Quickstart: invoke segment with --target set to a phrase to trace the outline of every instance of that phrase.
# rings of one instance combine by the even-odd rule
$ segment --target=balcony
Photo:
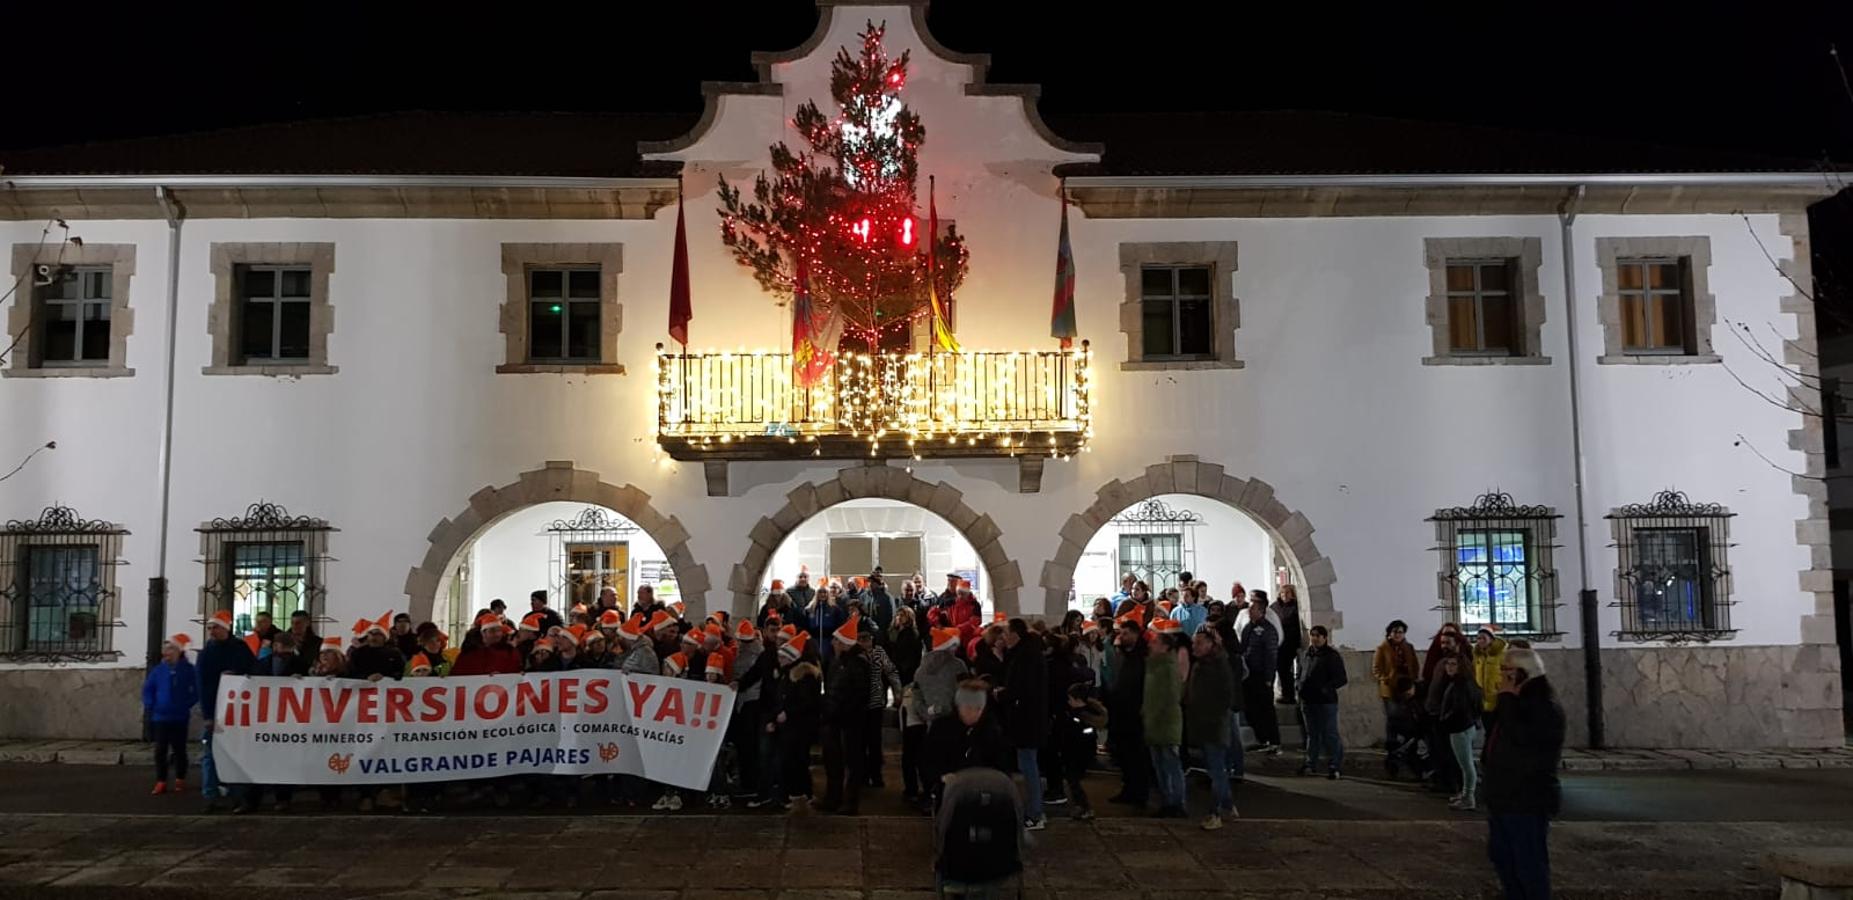
[[[1053,351],[998,351],[927,354],[842,354],[811,388],[797,385],[790,354],[753,352],[676,354],[657,347],[658,442],[674,460],[715,462],[799,458],[861,459],[1028,458],[1065,458],[1085,449],[1090,437],[1090,350],[1084,341],[1078,349]]]

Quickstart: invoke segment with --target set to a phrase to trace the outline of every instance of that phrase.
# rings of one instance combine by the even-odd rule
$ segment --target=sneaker
[[[1282,751],[1281,745],[1275,744],[1269,744],[1261,748],[1261,752],[1269,756],[1279,755]]]
[[[1235,806],[1231,805],[1228,809],[1219,814],[1226,820],[1239,818],[1240,814]]]
[[[1060,806],[1068,803],[1068,797],[1065,795],[1049,796],[1045,795],[1043,802],[1045,806]]]
[[[1095,813],[1090,809],[1085,807],[1077,806],[1070,809],[1069,816],[1072,820],[1081,821],[1092,821],[1095,817]]]
[[[1449,802],[1449,808],[1458,811],[1476,811],[1476,805],[1472,798],[1460,797]]]
[[[744,805],[748,809],[759,809],[769,805],[773,805],[779,801],[755,797],[746,801]]]
[[[732,805],[731,798],[725,794],[714,794],[710,796],[710,806],[721,810],[730,809]]]
[[[652,805],[652,809],[656,811],[667,811],[671,809],[670,802],[672,796],[666,793],[658,798]]]
[[[1039,831],[1044,830],[1047,826],[1047,816],[1045,815],[1025,819],[1024,827],[1026,831]]]
[[[185,778],[177,778],[172,781],[170,790],[174,793],[183,793],[186,787]]]
[[[151,791],[151,795],[157,796],[165,794],[169,791],[166,783],[158,780]]]
[[[1341,773],[1339,769],[1336,768],[1329,770],[1326,776],[1328,780],[1339,780],[1341,777]]]
[[[1221,829],[1223,826],[1223,820],[1219,815],[1211,814],[1202,821],[1201,826],[1204,831],[1212,831]]]
[[[682,809],[683,805],[683,798],[678,794],[670,794],[668,797],[668,804],[667,809],[671,811],[678,811]]]

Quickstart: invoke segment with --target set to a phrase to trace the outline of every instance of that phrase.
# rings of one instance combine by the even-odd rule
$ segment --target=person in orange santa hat
[[[146,675],[142,689],[143,706],[153,726],[157,780],[152,791],[155,795],[184,791],[187,772],[187,729],[192,709],[198,702],[198,675],[185,653],[192,639],[186,633],[178,633],[162,642],[160,659]]]

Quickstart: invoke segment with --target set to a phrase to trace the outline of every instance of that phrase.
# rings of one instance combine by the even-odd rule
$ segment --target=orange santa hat
[[[209,627],[214,625],[225,628],[228,632],[232,630],[234,622],[232,611],[223,609],[217,611],[209,618],[205,622]]]
[[[544,619],[541,613],[537,612],[532,612],[522,617],[518,627],[522,631],[528,631],[539,633]]]
[[[420,652],[413,655],[409,665],[409,672],[414,675],[423,674],[429,674],[433,669],[431,661],[424,653]]]
[[[737,624],[735,630],[735,637],[736,641],[757,641],[759,636],[750,619],[742,618]]]
[[[618,635],[621,640],[633,642],[643,639],[646,621],[641,614],[636,614],[618,627]]]
[[[686,672],[689,660],[688,654],[677,652],[668,657],[663,664],[663,674],[670,677],[679,677]]]
[[[778,651],[782,659],[795,660],[800,659],[810,638],[809,632],[799,632],[780,647]]]
[[[719,676],[725,681],[727,674],[727,662],[724,656],[718,653],[709,653],[705,665],[705,673]]]
[[[245,635],[243,639],[244,642],[254,656],[259,653],[262,641],[256,632],[252,632]]]
[[[654,612],[648,623],[648,629],[652,632],[661,632],[673,630],[676,626],[675,619],[666,612],[659,609]]]
[[[599,628],[618,629],[624,624],[624,619],[616,609],[606,609],[600,615],[597,623]]]
[[[341,639],[337,636],[328,636],[323,639],[321,647],[321,652],[333,652],[339,654],[344,652]]]
[[[958,628],[935,628],[931,630],[932,644],[931,650],[936,651],[950,650],[956,651],[960,642],[960,636]]]
[[[844,624],[833,633],[833,639],[846,645],[857,643],[860,633],[860,621],[861,617],[859,613],[852,613]]]

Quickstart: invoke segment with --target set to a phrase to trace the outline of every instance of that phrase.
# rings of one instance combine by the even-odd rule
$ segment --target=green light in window
[[[550,311],[553,313],[560,313],[562,310],[562,306],[558,304],[555,304],[550,307]]]

